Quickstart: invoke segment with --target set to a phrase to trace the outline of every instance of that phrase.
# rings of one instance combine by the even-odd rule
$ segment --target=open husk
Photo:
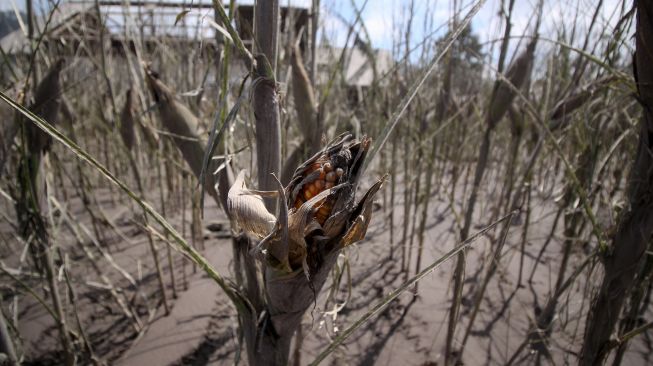
[[[255,192],[248,190],[244,182],[245,172],[241,172],[229,192],[228,208],[233,217],[241,228],[250,236],[262,240],[258,248],[264,250],[267,266],[287,273],[302,269],[309,275],[319,269],[322,260],[332,253],[363,239],[371,217],[373,199],[384,179],[379,180],[370,188],[359,202],[355,202],[355,192],[362,166],[371,142],[367,137],[359,141],[353,140],[347,133],[313,156],[297,168],[290,183],[278,196],[283,200],[279,217],[275,218],[265,207],[261,196]]]
[[[243,231],[250,236],[258,240],[262,239],[270,233],[275,223],[276,219],[266,208],[261,195],[255,193],[249,190],[245,183],[245,171],[241,171],[238,175],[228,194],[227,205],[228,210],[232,217]]]

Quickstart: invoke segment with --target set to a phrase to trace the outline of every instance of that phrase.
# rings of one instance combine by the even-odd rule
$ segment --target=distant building
[[[387,85],[391,71],[394,66],[394,61],[390,52],[386,50],[376,49],[372,50],[365,47],[356,47],[344,49],[343,54],[343,48],[321,47],[317,49],[317,64],[316,83],[319,85],[326,85],[334,74],[333,70],[338,67],[342,67],[343,72],[342,75],[346,90],[348,102],[353,106],[357,105],[362,102],[368,89],[376,82],[378,86]],[[342,65],[338,64],[342,61]]]
[[[69,48],[74,50],[81,46],[94,48],[102,38],[110,43],[114,51],[123,52],[125,48],[134,49],[134,42],[141,42],[146,49],[152,49],[163,43],[194,43],[209,48],[213,47],[217,44],[220,33],[217,33],[212,2],[204,0],[186,1],[176,1],[144,0],[136,1],[114,0],[99,0],[99,15],[95,1],[83,0],[73,0],[64,2],[46,18],[35,19],[36,37],[44,33],[42,42],[45,47]],[[309,17],[309,9],[305,7],[290,7],[282,6],[280,10],[280,26],[282,30],[293,31],[295,35],[299,35],[302,28],[307,28]],[[251,48],[253,44],[251,33],[254,10],[252,4],[239,4],[234,23],[246,46]],[[29,52],[29,42],[25,30],[18,29],[0,39],[0,46],[5,53],[13,55]],[[305,47],[307,31],[301,33],[300,46]],[[286,23],[293,21],[292,27],[288,27]]]
[[[35,39],[42,37],[40,46],[55,54],[65,56],[84,56],[84,52],[94,54],[103,46],[118,55],[138,49],[152,54],[159,48],[170,49],[180,44],[180,50],[189,45],[200,50],[199,55],[205,55],[213,51],[220,42],[221,33],[217,29],[219,22],[215,21],[212,0],[129,0],[99,0],[96,7],[96,0],[67,0],[46,16],[34,20]],[[343,52],[343,48],[317,47],[317,61],[316,84],[325,85],[341,60],[344,73],[344,81],[353,102],[360,99],[365,89],[371,86],[375,77],[380,81],[391,69],[394,63],[390,52],[382,50],[370,50],[362,43]],[[285,38],[282,43],[299,36],[300,49],[306,51],[311,18],[310,9],[305,6],[287,6],[288,0],[282,0],[280,11],[280,35]],[[254,11],[253,0],[240,0],[238,4],[234,24],[245,45],[251,50],[253,46],[252,34]],[[30,56],[30,42],[25,29],[19,28],[0,39],[2,51],[16,59]],[[232,82],[239,83],[242,77],[242,72],[234,72]],[[225,5],[230,1],[222,0]]]
[[[59,6],[57,10],[52,13],[50,18],[46,19],[39,17],[35,17],[34,22],[36,33],[33,37],[38,38],[47,24],[47,30],[41,42],[45,45],[50,43],[54,40],[58,40],[62,42],[68,42],[77,33],[81,33],[82,30],[89,32],[83,37],[89,37],[100,27],[100,23],[97,19],[96,13],[91,15],[92,5],[88,4],[65,3]],[[30,53],[30,43],[27,33],[27,29],[21,27],[6,35],[0,41],[0,46],[5,54],[17,56]]]
[[[367,53],[356,47],[346,49],[343,55],[343,48],[320,47],[317,51],[317,65],[318,75],[317,80],[318,84],[323,84],[327,82],[330,76],[330,72],[337,64],[342,56],[345,84],[357,87],[367,87],[371,86],[375,77],[380,78],[389,72],[394,65],[394,61],[389,51],[376,49],[368,51]]]

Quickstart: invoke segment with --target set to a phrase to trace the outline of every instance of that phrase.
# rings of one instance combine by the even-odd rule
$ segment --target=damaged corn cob
[[[372,140],[364,136],[359,142],[348,134],[343,134],[321,151],[299,166],[295,171],[288,185],[280,190],[279,196],[285,203],[277,218],[266,210],[262,203],[262,197],[247,189],[243,182],[244,173],[239,174],[239,178],[229,191],[228,207],[239,226],[249,235],[260,240],[259,244],[251,250],[264,255],[269,266],[286,273],[302,268],[307,276],[315,273],[322,265],[325,259],[345,247],[363,239],[371,218],[373,199],[385,179],[385,176],[372,185],[360,200],[355,200],[356,190],[364,162]]]
[[[343,168],[338,167],[334,169],[334,166],[329,157],[323,154],[317,161],[310,166],[307,172],[309,175],[317,171],[317,179],[310,183],[304,185],[302,189],[295,199],[294,208],[299,209],[304,203],[320,193],[337,185],[342,177],[344,172]],[[332,205],[326,198],[321,203],[320,207],[316,213],[315,217],[320,224],[324,224],[331,211]]]
[[[322,192],[330,189],[342,183],[350,181],[359,171],[361,159],[372,141],[364,137],[362,141],[353,143],[345,139],[336,148],[326,149],[319,153],[297,169],[291,183],[288,187],[291,206],[296,212],[301,206]],[[324,225],[327,219],[332,213],[335,197],[327,196],[318,202],[314,210],[314,218],[320,225]]]

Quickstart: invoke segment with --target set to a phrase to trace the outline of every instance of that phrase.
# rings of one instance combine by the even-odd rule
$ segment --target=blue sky
[[[363,19],[367,27],[374,46],[389,49],[392,45],[393,33],[393,24],[402,23],[410,1],[400,0],[369,0],[363,12]],[[598,0],[545,0],[543,8],[543,22],[541,32],[544,36],[552,37],[565,21],[568,26],[573,19],[578,19],[579,34],[583,34],[589,24]],[[416,43],[424,38],[423,26],[426,9],[430,9],[428,15],[435,28],[442,25],[443,33],[449,19],[453,16],[452,1],[436,0],[415,0],[412,43]],[[498,16],[501,4],[501,0],[487,0],[472,22],[472,28],[482,42],[493,40],[501,37],[503,24]],[[534,21],[532,17],[537,4],[536,0],[515,0],[512,34],[519,35],[532,28]],[[616,24],[619,13],[614,11],[622,4],[621,0],[606,0],[598,19],[599,28],[609,28]],[[322,0],[324,12],[339,13],[348,19],[355,19],[355,13],[348,0]],[[338,28],[344,28],[334,15],[325,20],[326,33],[338,33]],[[463,15],[475,1],[463,0]],[[360,7],[365,0],[356,0],[355,3]],[[343,30],[340,36],[344,39]]]
[[[399,26],[403,29],[410,0],[369,0],[361,15],[375,48],[391,49],[394,38],[399,35],[393,33]],[[598,0],[544,0],[542,29],[541,34],[546,37],[555,37],[555,33],[565,24],[569,27],[572,21],[576,19],[579,34],[583,34],[590,22],[591,17]],[[424,26],[425,20],[432,23],[429,29],[441,29],[437,35],[444,33],[447,24],[453,13],[452,0],[414,0],[414,12],[412,44],[420,42],[425,36]],[[351,0],[321,0],[322,27],[333,44],[342,46],[346,37],[347,28],[339,18],[341,17],[351,22],[355,17],[355,11],[351,4]],[[503,24],[498,16],[502,0],[487,0],[472,22],[472,29],[483,43],[501,38]],[[532,16],[538,0],[516,0],[513,21],[513,35],[525,34],[532,26]],[[622,5],[622,0],[606,0],[598,19],[599,29],[614,27],[620,12],[616,11]],[[0,10],[8,10],[15,6],[22,10],[25,5],[25,0],[0,0]],[[279,0],[282,5],[310,6],[311,0]],[[475,0],[459,0],[462,4],[462,14],[466,13]],[[53,0],[34,0],[37,7],[47,4]],[[366,0],[353,0],[359,9]],[[239,3],[251,4],[255,0],[240,0]],[[631,1],[626,0],[629,7]],[[195,2],[208,0],[193,0]]]

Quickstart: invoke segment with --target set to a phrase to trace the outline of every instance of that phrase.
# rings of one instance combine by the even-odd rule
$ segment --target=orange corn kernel
[[[337,181],[343,176],[344,172],[342,168],[335,168],[326,155],[322,155],[303,172],[304,176],[308,176],[317,171],[319,172],[317,179],[309,183],[302,187],[294,203],[294,208],[299,209],[303,204],[323,191],[334,187]],[[315,218],[320,224],[324,224],[331,213],[332,205],[323,200],[320,207],[315,213]]]
[[[323,164],[324,171],[329,172],[333,170],[332,164],[329,162],[327,162]]]

